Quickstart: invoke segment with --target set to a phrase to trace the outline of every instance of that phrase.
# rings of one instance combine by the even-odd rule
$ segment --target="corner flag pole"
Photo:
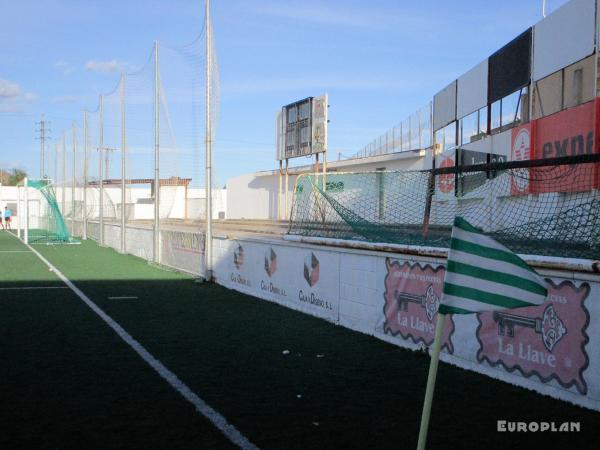
[[[423,450],[425,449],[433,396],[434,392],[441,346],[446,315],[438,311],[437,323],[435,336],[431,352],[431,357],[424,403],[421,420],[417,450]]]

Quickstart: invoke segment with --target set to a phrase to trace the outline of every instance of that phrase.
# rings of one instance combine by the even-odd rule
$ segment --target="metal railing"
[[[418,150],[431,147],[433,142],[432,125],[432,102],[429,102],[427,105],[419,109],[412,114],[398,125],[392,128],[354,154],[351,158],[358,158],[381,155],[385,154]]]

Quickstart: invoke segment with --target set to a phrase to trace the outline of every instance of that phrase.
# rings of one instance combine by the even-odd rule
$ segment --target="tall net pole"
[[[126,209],[126,185],[125,181],[126,171],[126,163],[125,148],[126,144],[125,99],[125,74],[121,74],[120,99],[121,107],[121,254],[126,252]]]
[[[99,244],[104,246],[104,191],[103,168],[103,159],[104,143],[103,130],[104,126],[103,121],[103,95],[100,95],[99,100],[99,146],[98,150],[99,154],[98,165],[99,177],[98,175],[99,189]]]
[[[58,184],[59,173],[58,170],[58,142],[55,142],[55,149],[54,168],[54,182],[55,188]]]
[[[76,125],[73,121],[72,128],[72,153],[73,157],[72,166],[72,176],[71,199],[71,234],[74,235],[75,233],[75,197],[76,175]]]
[[[23,222],[23,207],[21,203],[21,188],[19,184],[17,186],[17,215],[18,219],[17,226],[17,237],[20,239],[22,235],[21,228],[22,230]]]
[[[29,207],[28,202],[29,204],[28,193],[28,179],[26,176],[24,179],[24,216],[25,220],[24,225],[24,240],[25,244],[29,244],[28,232],[29,234]],[[21,218],[18,219],[21,220]]]
[[[211,281],[213,272],[212,261],[212,141],[211,118],[211,64],[212,54],[210,16],[210,0],[206,0],[205,7],[206,52],[206,136],[205,140],[206,166],[206,232],[205,243],[206,273],[205,277],[207,281]]]
[[[88,130],[87,111],[84,111],[83,115],[83,132],[84,154],[83,177],[83,205],[82,212],[83,226],[82,237],[85,241],[87,238],[87,203],[88,169]]]
[[[159,170],[160,164],[160,141],[159,118],[160,99],[159,86],[159,71],[158,48],[158,41],[155,41],[154,49],[155,77],[154,105],[155,113],[155,148],[154,189],[154,260],[156,263],[160,263],[160,209],[160,174]]]
[[[66,168],[66,133],[64,133],[62,141],[62,177],[61,202],[63,217],[66,215],[66,187],[67,183]]]

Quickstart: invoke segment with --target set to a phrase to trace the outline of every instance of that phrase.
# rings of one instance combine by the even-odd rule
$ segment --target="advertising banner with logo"
[[[574,386],[584,396],[587,392],[587,384],[583,373],[590,363],[586,347],[589,340],[587,330],[590,320],[590,315],[584,303],[589,296],[591,286],[585,282],[577,284],[566,280],[556,284],[548,278],[550,286],[549,298],[543,305],[518,309],[507,312],[500,311],[478,314],[479,325],[476,334],[480,346],[477,356],[478,362],[486,363],[510,372],[515,372],[527,378],[534,377],[543,382],[554,380],[562,387],[567,388]]]
[[[541,306],[477,314],[449,316],[445,325],[442,344],[444,361],[553,396],[600,409],[600,341],[591,339],[594,334],[600,332],[600,306],[590,301],[600,293],[600,284],[581,281],[547,278],[550,288],[548,300]],[[377,337],[404,347],[414,349],[432,344],[437,320],[437,312],[442,296],[445,268],[443,264],[380,257],[377,294],[379,301],[379,313],[373,333]]]
[[[227,262],[228,274],[222,278],[225,286],[252,295],[256,295],[256,267],[260,260],[254,251],[248,251],[251,244],[241,241],[230,241],[229,250],[226,254]]]
[[[455,174],[445,174],[436,176],[435,185],[435,195],[438,200],[450,200],[455,198]],[[437,156],[435,162],[436,168],[454,167],[456,163],[455,160],[456,153],[454,149],[449,151],[443,152]]]
[[[383,300],[383,314],[378,322],[377,330],[385,335],[393,336],[413,344],[429,346],[433,343],[445,271],[444,265],[433,265],[385,258],[385,270]],[[451,354],[455,350],[451,339],[454,332],[454,322],[451,316],[446,323],[442,347],[447,352]]]
[[[582,105],[562,111],[535,121],[535,159],[541,159],[598,153],[598,149],[595,146],[595,100]],[[544,178],[554,178],[556,182],[533,183],[533,193],[556,192],[577,192],[589,190],[594,187],[594,176],[588,165],[578,167],[568,166],[555,167],[549,174],[547,168],[531,170],[533,174],[538,171],[544,171]]]
[[[339,254],[332,252],[317,251],[299,247],[264,243],[236,241],[226,256],[229,260],[229,276],[223,281],[226,286],[258,297],[276,302],[285,306],[336,322],[339,317]]]
[[[461,197],[470,194],[468,198],[473,198],[477,196],[485,196],[485,190],[477,189],[486,184],[488,177],[488,171],[480,172],[463,172],[458,174],[456,178],[457,187],[456,192],[457,197]],[[490,162],[490,154],[488,153],[470,150],[460,148],[456,150],[456,158],[458,167],[480,164],[484,164]],[[499,155],[495,155],[496,159],[501,158]]]
[[[531,124],[529,123],[522,126],[518,127],[512,129],[511,149],[511,161],[521,161],[534,159],[531,143]],[[530,173],[529,169],[519,169],[511,172],[510,182],[511,188],[511,196],[530,194]]]

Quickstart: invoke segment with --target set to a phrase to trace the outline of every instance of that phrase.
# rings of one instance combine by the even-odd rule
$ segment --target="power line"
[[[49,129],[50,121],[45,121],[43,113],[40,122],[35,122],[39,127],[36,131],[40,134],[36,139],[40,140],[40,179],[44,178],[46,174],[45,171],[45,148],[46,140],[50,138],[49,134],[51,130]]]

